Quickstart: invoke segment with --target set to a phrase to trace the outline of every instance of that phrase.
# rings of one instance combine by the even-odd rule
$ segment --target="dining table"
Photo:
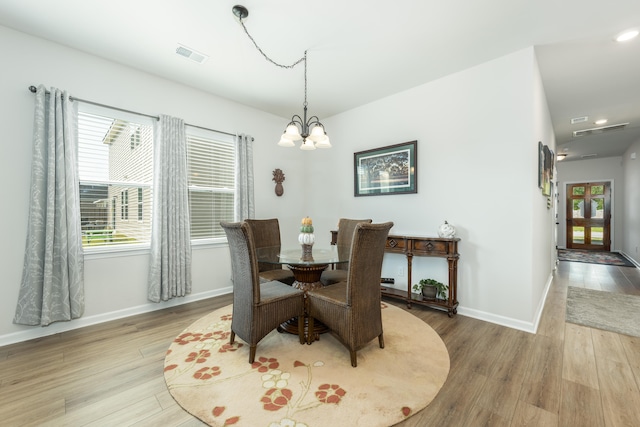
[[[337,245],[328,246],[328,247],[312,248],[310,256],[304,252],[300,245],[296,248],[282,248],[279,246],[256,248],[257,261],[260,263],[285,266],[293,272],[295,280],[292,286],[305,291],[316,289],[323,286],[320,280],[323,271],[330,266],[342,265],[349,264],[350,248]]]
[[[294,248],[284,248],[277,246],[257,248],[256,253],[257,261],[261,263],[285,266],[293,272],[295,280],[292,286],[305,292],[320,288],[324,286],[320,280],[323,271],[330,267],[335,269],[335,266],[348,264],[350,256],[350,247],[345,247],[338,245],[334,245],[327,247],[320,247],[304,248],[300,245]],[[316,321],[312,331],[308,331],[308,318],[305,313],[305,337],[308,344],[319,339],[319,335],[329,331],[328,327],[320,322]],[[296,317],[281,324],[279,330],[298,335],[298,323]]]

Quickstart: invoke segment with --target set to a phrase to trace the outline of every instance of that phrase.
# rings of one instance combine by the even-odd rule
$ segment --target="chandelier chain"
[[[306,69],[306,50],[305,55],[290,65],[281,64],[276,62],[267,56],[264,52],[258,45],[248,31],[242,19],[239,20],[245,32],[256,48],[264,57],[268,61],[277,66],[281,68],[286,68],[288,69],[293,68],[301,62],[305,61],[305,71]]]
[[[308,106],[307,99],[307,51],[304,52],[304,56],[299,59],[290,65],[281,64],[276,62],[272,59],[262,50],[254,39],[250,34],[247,29],[244,23],[242,18],[238,18],[247,36],[251,40],[255,47],[262,55],[265,59],[278,67],[287,69],[291,69],[302,62],[304,62],[304,101],[303,106]]]

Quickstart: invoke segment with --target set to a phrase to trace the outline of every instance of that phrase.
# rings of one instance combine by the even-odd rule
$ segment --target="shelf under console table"
[[[412,236],[388,235],[384,252],[404,254],[407,260],[407,292],[381,285],[381,295],[405,300],[409,309],[413,303],[438,309],[447,311],[450,318],[457,313],[458,304],[457,297],[457,263],[459,258],[458,247],[459,238],[440,238]],[[421,294],[412,294],[412,264],[414,256],[421,256],[445,258],[448,263],[448,298],[444,300],[423,298]],[[331,244],[335,245],[337,241],[337,231],[332,230]]]

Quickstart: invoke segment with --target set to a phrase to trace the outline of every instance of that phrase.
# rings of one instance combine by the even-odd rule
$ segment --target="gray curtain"
[[[161,114],[159,119],[154,125],[154,166],[153,211],[149,276],[148,281],[148,299],[154,302],[166,301],[175,297],[184,296],[190,293],[192,284],[191,261],[190,222],[188,196],[187,146],[184,120]]]
[[[84,273],[77,164],[77,104],[70,102],[68,93],[52,88],[48,95],[45,86],[40,85],[36,91],[29,217],[22,280],[14,320],[16,324],[45,326],[57,321],[67,321],[82,316],[84,309]]]
[[[253,137],[241,133],[236,139],[236,157],[235,180],[236,184],[235,193],[235,220],[240,221],[250,218],[254,218],[255,214],[254,197],[253,151]]]

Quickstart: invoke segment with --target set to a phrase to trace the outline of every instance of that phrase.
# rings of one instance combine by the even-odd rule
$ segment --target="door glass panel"
[[[604,216],[604,199],[592,199],[591,204],[591,208],[592,218],[603,218]]]
[[[573,187],[572,190],[572,194],[575,195],[584,195],[585,193],[585,187]]]
[[[584,218],[584,200],[582,199],[573,199],[572,201],[573,205],[573,209],[572,210],[573,214],[572,217],[575,218]]]
[[[591,227],[591,244],[594,245],[603,245],[603,227]]]
[[[576,244],[584,244],[584,231],[585,231],[584,227],[573,226],[573,243]]]
[[[591,195],[603,195],[604,193],[604,186],[602,185],[598,185],[596,186],[591,186]]]

